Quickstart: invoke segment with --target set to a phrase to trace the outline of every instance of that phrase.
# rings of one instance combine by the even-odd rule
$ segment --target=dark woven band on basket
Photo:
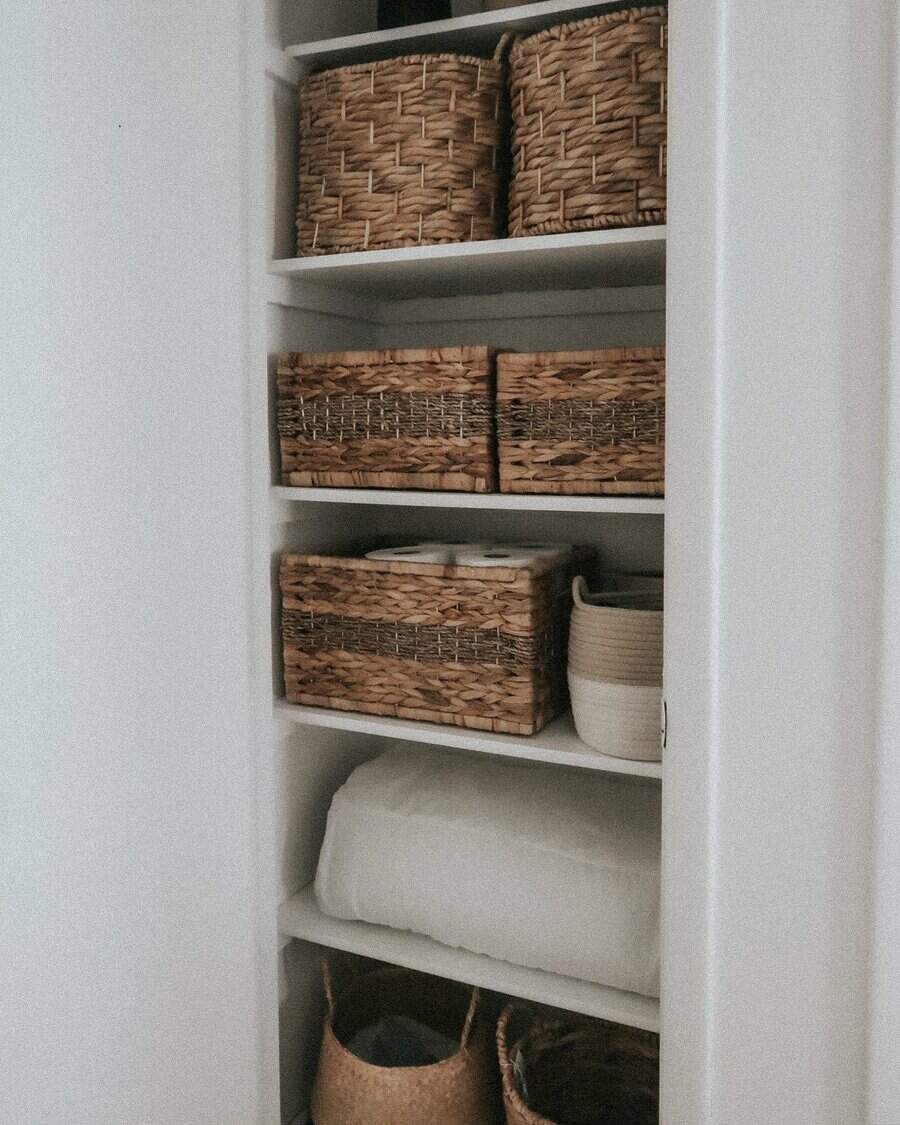
[[[283,398],[278,405],[278,426],[281,437],[290,439],[301,437],[312,441],[329,440],[343,441],[389,438],[457,437],[463,439],[486,437],[491,433],[491,412],[487,398],[461,394],[386,393],[373,395],[327,395],[302,399]]]
[[[590,448],[613,446],[628,442],[656,444],[665,440],[665,404],[663,400],[640,401],[625,399],[614,399],[608,401],[569,399],[561,400],[507,401],[498,403],[498,436],[501,440],[576,441]]]
[[[551,629],[526,637],[516,637],[496,629],[481,629],[473,627],[416,625],[374,621],[284,609],[282,626],[284,639],[302,651],[333,649],[426,662],[493,664],[508,668],[541,668],[551,656],[554,648]]]

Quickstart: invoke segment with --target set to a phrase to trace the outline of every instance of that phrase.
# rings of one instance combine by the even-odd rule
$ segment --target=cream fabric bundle
[[[440,942],[509,961],[656,997],[659,987],[660,792],[656,785],[634,779],[470,757],[429,748],[395,748],[358,768],[333,798],[315,886],[321,910],[335,917],[372,922],[428,935]]]

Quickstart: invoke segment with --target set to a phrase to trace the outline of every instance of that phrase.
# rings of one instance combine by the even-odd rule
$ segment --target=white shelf
[[[345,291],[364,294],[391,293],[391,300],[553,289],[581,289],[660,285],[664,284],[666,228],[662,225],[535,236],[275,260],[270,263],[271,273]]]
[[[522,967],[444,945],[424,936],[361,922],[350,922],[328,917],[319,910],[312,887],[308,887],[284,904],[279,911],[279,924],[282,934],[338,950],[349,952],[521,998],[651,1031],[659,1031],[659,1002],[653,999],[569,977]]]
[[[503,32],[510,31],[519,34],[530,34],[556,24],[623,7],[622,3],[586,3],[582,0],[543,0],[509,9],[311,42],[287,47],[285,52],[307,67],[317,69],[365,62],[405,54],[449,51],[490,57]]]
[[[476,510],[537,511],[663,515],[665,499],[639,497],[540,495],[368,489],[274,486],[272,490],[274,500],[294,502],[411,507],[456,508]]]
[[[662,763],[632,761],[610,757],[593,751],[578,739],[570,713],[555,720],[542,731],[532,736],[516,736],[469,730],[459,727],[289,704],[281,702],[276,705],[276,714],[283,720],[305,726],[341,730],[384,738],[448,747],[519,759],[657,779],[662,777]]]

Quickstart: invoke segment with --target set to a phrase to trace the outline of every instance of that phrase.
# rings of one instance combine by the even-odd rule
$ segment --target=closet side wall
[[[667,1125],[838,1125],[865,1121],[868,926],[881,598],[882,462],[886,356],[885,304],[890,240],[891,8],[889,0],[784,4],[673,0],[673,184],[669,327],[671,432],[668,510],[670,740],[664,784],[667,813],[665,1025],[670,1053],[684,1026],[706,1030],[674,1051],[704,1068],[705,1080],[690,1082],[691,1103],[678,1100],[677,1057],[666,1056]],[[710,391],[708,416],[687,410],[691,330],[707,337],[699,393]],[[696,729],[679,691],[693,662],[707,709]],[[702,784],[709,821],[693,824],[698,802],[684,787],[689,778]],[[705,853],[709,882],[700,889],[684,864]],[[693,582],[686,565],[691,547],[697,554],[697,602],[681,602]],[[678,996],[705,1019],[680,1023]],[[681,173],[697,182],[697,207],[687,195]],[[686,169],[686,154],[703,167],[703,182]],[[683,519],[689,496],[701,509],[692,521]],[[695,277],[701,279],[698,296],[680,300]],[[694,840],[693,856],[675,844]],[[693,463],[699,491],[689,494]],[[687,938],[700,935],[693,957]]]
[[[63,1120],[69,1125],[243,1125],[258,1121],[255,764],[248,712],[248,499],[242,162],[244,5],[236,0],[111,4],[97,0],[3,5],[0,191],[0,255],[3,271],[0,448],[0,649],[0,754],[3,760],[0,993],[0,1121],[22,1125]]]

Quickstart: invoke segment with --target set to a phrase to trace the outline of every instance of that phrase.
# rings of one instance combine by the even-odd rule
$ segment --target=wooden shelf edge
[[[544,730],[533,736],[502,735],[452,726],[291,704],[282,700],[275,704],[275,715],[283,721],[312,728],[338,730],[375,737],[471,751],[505,757],[524,762],[535,762],[607,773],[662,780],[662,763],[613,758],[593,751],[578,739],[570,713],[555,719]]]
[[[658,1032],[660,1028],[660,1006],[658,1000],[542,970],[530,969],[444,945],[424,936],[361,922],[350,922],[328,917],[319,908],[311,885],[283,904],[279,912],[279,926],[284,935],[334,949],[441,976],[493,991],[646,1030]]]
[[[515,7],[388,29],[366,31],[353,34],[286,46],[284,52],[306,66],[328,66],[366,62],[399,54],[448,50],[458,52],[489,55],[503,32],[511,31],[520,34],[530,34],[559,22],[565,22],[625,6],[622,0],[535,0]]]
[[[490,510],[572,512],[653,515],[664,515],[665,505],[664,498],[601,496],[571,496],[544,494],[466,493],[344,488],[273,486],[272,495],[275,502],[353,504],[407,507],[464,508],[475,510]]]

